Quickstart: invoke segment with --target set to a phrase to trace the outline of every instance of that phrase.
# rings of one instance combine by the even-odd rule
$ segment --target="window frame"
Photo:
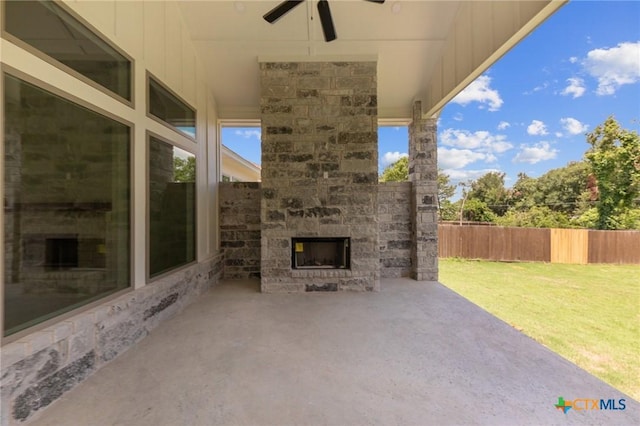
[[[19,38],[6,30],[6,2],[2,1],[0,7],[1,9],[0,30],[2,38],[7,40],[33,55],[105,94],[131,108],[135,108],[135,86],[136,64],[132,56],[127,53],[95,27],[68,6],[59,0],[49,0],[70,15],[106,44],[129,61],[131,67],[129,76],[130,92],[131,99],[127,99],[89,78]]]
[[[145,201],[146,205],[145,220],[146,235],[145,242],[146,257],[145,262],[145,276],[147,285],[192,266],[198,263],[198,245],[199,241],[198,228],[198,222],[199,218],[198,211],[198,172],[199,162],[197,153],[169,139],[147,129],[145,133],[146,144],[145,149],[145,158],[146,172],[145,191],[146,195]],[[152,138],[168,144],[174,147],[185,151],[194,156],[196,164],[196,178],[194,182],[195,186],[194,209],[194,259],[184,264],[176,266],[167,270],[151,276],[150,266],[151,260],[151,214],[150,191],[151,176],[150,159],[150,146]]]
[[[0,69],[0,129],[2,140],[0,144],[0,154],[2,158],[2,172],[0,191],[4,195],[5,180],[4,171],[4,145],[5,92],[4,77],[7,75],[23,81],[83,108],[124,125],[129,128],[129,207],[129,259],[128,286],[105,296],[12,334],[4,337],[4,297],[5,292],[4,271],[5,248],[4,243],[4,228],[5,218],[4,209],[0,209],[0,238],[2,242],[0,246],[0,305],[3,315],[0,315],[0,346],[14,342],[30,334],[50,327],[74,316],[94,309],[125,294],[135,291],[135,248],[134,244],[135,228],[135,175],[134,171],[135,135],[135,124],[78,97],[6,64],[1,62]]]
[[[160,79],[148,70],[146,70],[145,81],[146,86],[145,87],[146,107],[145,111],[147,117],[178,133],[180,136],[185,138],[192,142],[197,144],[198,137],[200,132],[198,128],[198,110],[185,100]],[[194,112],[194,125],[195,135],[193,136],[182,131],[177,127],[151,113],[150,84],[151,80],[152,80],[172,96],[189,108]]]

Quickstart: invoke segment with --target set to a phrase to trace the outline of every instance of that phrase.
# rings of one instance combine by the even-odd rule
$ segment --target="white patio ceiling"
[[[259,60],[339,60],[378,59],[378,93],[379,119],[388,120],[410,118],[413,100],[422,100],[424,116],[433,116],[453,97],[501,56],[562,5],[566,1],[462,1],[388,0],[382,5],[360,0],[329,0],[338,39],[329,43],[325,42],[317,14],[317,0],[307,0],[272,25],[261,17],[281,2],[275,1],[194,0],[180,2],[180,6],[195,45],[204,61],[208,80],[221,118],[236,119],[259,119]]]

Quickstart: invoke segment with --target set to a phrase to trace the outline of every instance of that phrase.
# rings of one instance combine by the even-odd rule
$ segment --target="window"
[[[130,102],[132,97],[132,62],[59,5],[52,1],[5,1],[4,28],[7,33],[63,64],[67,67]]]
[[[148,190],[149,198],[149,276],[154,277],[175,268],[195,261],[196,241],[195,237],[196,215],[195,187],[196,163],[194,155],[150,135],[149,142],[149,186]]]
[[[152,77],[148,76],[148,113],[159,119],[181,133],[192,138],[196,138],[196,114],[194,109],[189,106]]]
[[[222,182],[256,182],[261,180],[261,157],[262,153],[261,146],[261,130],[259,121],[236,121],[234,122],[226,121],[221,123],[220,127],[221,141],[221,174]]]
[[[130,127],[104,116],[9,74],[4,74],[4,111],[5,115],[4,138],[4,336],[10,335],[58,315],[128,287],[130,282]]]

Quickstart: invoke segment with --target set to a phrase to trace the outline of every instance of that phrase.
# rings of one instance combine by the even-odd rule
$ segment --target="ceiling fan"
[[[323,31],[326,43],[335,40],[337,37],[330,9],[328,0],[318,0],[317,8]],[[282,2],[270,11],[266,13],[263,17],[266,21],[273,24],[279,19],[305,0],[287,0]],[[369,2],[381,4],[385,2],[385,0],[364,0]]]

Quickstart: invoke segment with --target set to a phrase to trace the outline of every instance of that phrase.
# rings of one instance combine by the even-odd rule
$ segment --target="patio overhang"
[[[4,264],[0,295],[1,360],[0,426],[23,422],[133,346],[173,315],[205,294],[237,265],[250,276],[261,276],[264,291],[282,292],[339,290],[376,291],[383,276],[408,276],[424,282],[437,280],[437,115],[448,101],[566,1],[386,1],[383,5],[357,0],[330,0],[338,39],[327,44],[315,15],[317,0],[308,0],[272,26],[261,18],[282,0],[54,1],[37,15],[27,9],[38,2],[1,2],[0,19],[28,32],[4,30],[0,36],[3,105],[0,110],[5,156]],[[221,123],[253,124],[261,120],[262,182],[239,183],[242,194],[232,192],[236,184],[220,185]],[[409,126],[410,182],[384,186],[378,183],[378,125],[402,123]],[[339,261],[336,270],[322,271],[331,261],[293,271],[294,238],[341,239],[336,253],[349,246],[349,261]],[[115,88],[72,64],[87,57],[102,77],[104,52],[118,59],[114,74]],[[153,113],[158,103],[150,93],[161,92],[189,118],[189,126],[178,118]],[[378,220],[380,207],[388,208],[383,220]],[[289,232],[283,235],[265,232],[277,229]],[[273,268],[266,280],[263,265]],[[69,28],[82,28],[81,36]]]
[[[310,0],[293,9],[274,24],[266,23],[261,17],[280,1],[182,1],[180,7],[192,40],[207,70],[207,79],[221,119],[259,119],[259,58],[302,61],[343,60],[350,61],[360,57],[374,57],[378,63],[378,114],[381,121],[412,118],[412,108],[415,101],[421,101],[424,118],[436,116],[446,103],[564,4],[567,0],[499,1],[388,1],[381,5],[355,0],[330,0],[338,39],[328,43],[324,41],[316,10],[316,1]]]

